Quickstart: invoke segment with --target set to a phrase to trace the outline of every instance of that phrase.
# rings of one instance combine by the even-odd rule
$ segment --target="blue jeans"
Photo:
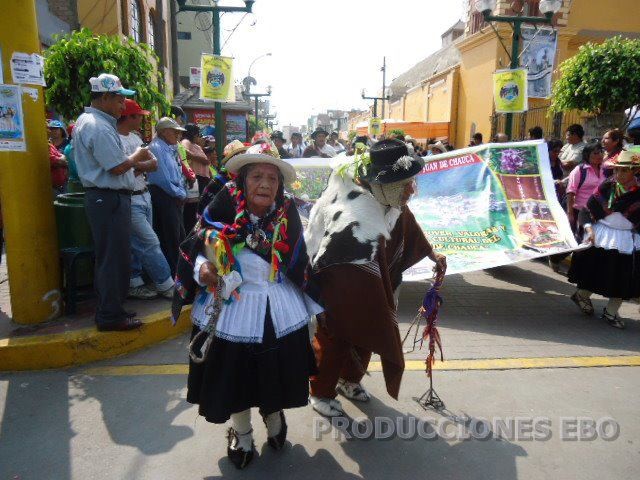
[[[143,285],[142,273],[143,269],[160,292],[172,287],[174,283],[171,274],[169,265],[160,248],[160,243],[152,225],[152,207],[150,194],[147,192],[141,195],[132,195],[131,214],[132,223],[131,228],[131,250],[132,254],[130,287],[135,287]]]

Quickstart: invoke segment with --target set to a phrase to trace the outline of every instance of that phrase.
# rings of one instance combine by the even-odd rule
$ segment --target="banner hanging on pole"
[[[527,70],[523,68],[517,69],[509,69],[496,71],[493,76],[494,84],[494,95],[495,109],[497,113],[516,113],[523,112],[528,110],[527,84]]]
[[[521,58],[521,65],[528,70],[528,94],[529,98],[549,98],[551,94],[552,76],[557,48],[557,30],[537,28],[526,26],[522,28],[523,46],[523,52]]]
[[[233,70],[232,72],[233,60],[231,57],[226,57],[208,54],[202,54],[201,61],[200,99],[204,100],[220,102],[235,102],[235,90],[233,80]]]
[[[382,119],[375,117],[370,119],[368,133],[372,136],[377,136],[381,134],[382,132],[382,123],[383,125]]]

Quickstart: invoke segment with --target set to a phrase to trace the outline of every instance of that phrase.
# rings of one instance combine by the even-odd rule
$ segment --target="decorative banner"
[[[425,158],[426,164],[423,170],[416,178],[418,194],[410,201],[409,206],[428,239],[438,252],[447,255],[448,274],[466,272],[510,264],[579,248],[575,240],[566,216],[557,199],[550,167],[546,143],[539,141],[481,145]],[[420,280],[432,277],[433,264],[427,258],[405,272],[404,280]]]
[[[26,146],[24,130],[24,120],[22,108],[22,96],[20,86],[14,85],[0,85],[0,151],[26,151]]]
[[[190,67],[190,73],[189,77],[190,81],[190,87],[193,87],[200,86],[201,80],[201,68],[199,67]]]
[[[553,69],[557,47],[557,31],[552,29],[545,29],[529,27],[522,27],[523,47],[523,52],[521,58],[521,66],[528,69],[528,94],[529,98],[549,98],[551,94],[552,76]]]
[[[377,136],[381,134],[382,132],[382,123],[383,125],[382,119],[375,117],[370,119],[369,125],[368,134],[372,136]]]
[[[528,111],[527,86],[527,70],[522,68],[510,70],[500,70],[494,73],[494,93],[495,109],[497,113],[514,113]]]
[[[233,114],[227,113],[225,117],[226,123],[226,143],[230,143],[234,140],[238,140],[242,142],[247,142],[247,120],[245,114]]]
[[[232,70],[233,59],[229,57],[216,56],[208,54],[202,54],[201,59],[200,99],[221,102],[235,102],[235,90],[233,81]]]

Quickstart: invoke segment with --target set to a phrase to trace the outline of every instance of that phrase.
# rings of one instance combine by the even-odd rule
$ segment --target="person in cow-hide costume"
[[[337,392],[352,400],[368,402],[370,396],[360,383],[366,371],[372,352],[380,354],[387,392],[397,400],[404,366],[394,294],[402,280],[402,272],[425,257],[435,262],[437,272],[446,270],[446,258],[433,250],[406,204],[415,190],[415,177],[424,165],[423,159],[411,155],[403,141],[391,139],[379,141],[370,148],[369,161],[359,161],[362,157],[357,154],[353,168],[334,171],[325,190],[311,212],[305,238],[314,276],[321,288],[325,311],[320,320],[314,341],[319,373],[311,377],[311,404],[316,411],[325,416],[338,416],[344,413],[341,403],[335,398]]]

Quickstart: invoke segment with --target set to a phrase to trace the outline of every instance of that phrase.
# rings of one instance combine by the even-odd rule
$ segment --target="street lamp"
[[[374,102],[374,106],[373,117],[376,118],[377,116],[377,104],[378,100],[383,100],[381,101],[389,100],[389,95],[384,96],[384,91],[382,97],[372,97],[366,96],[366,94],[365,89],[362,89],[361,94],[362,99],[369,100],[373,100]]]
[[[248,71],[247,77],[250,79],[251,79],[251,71],[252,67],[256,61],[267,56],[272,56],[272,54],[273,53],[269,52],[255,58],[250,64]],[[250,84],[248,84],[247,92],[248,91],[250,90]]]
[[[493,21],[511,24],[513,29],[510,68],[514,69],[519,67],[519,44],[521,37],[521,27],[523,23],[538,24],[552,24],[554,15],[559,11],[562,6],[562,0],[541,0],[539,4],[539,8],[544,17],[525,16],[521,15],[511,16],[495,16],[491,14],[496,8],[496,0],[475,0],[475,4],[476,10],[482,12],[485,21],[489,22]],[[505,129],[506,135],[511,139],[513,128],[513,113],[507,113]]]
[[[212,13],[213,55],[220,55],[220,13],[229,13],[236,12],[251,13],[255,0],[244,0],[245,7],[218,6],[218,0],[214,0],[210,6],[204,5],[187,5],[187,0],[177,0],[178,6],[178,13],[186,11]],[[214,102],[215,120],[215,126],[216,148],[218,159],[222,159],[223,155],[224,139],[224,131],[222,109],[220,102]]]

